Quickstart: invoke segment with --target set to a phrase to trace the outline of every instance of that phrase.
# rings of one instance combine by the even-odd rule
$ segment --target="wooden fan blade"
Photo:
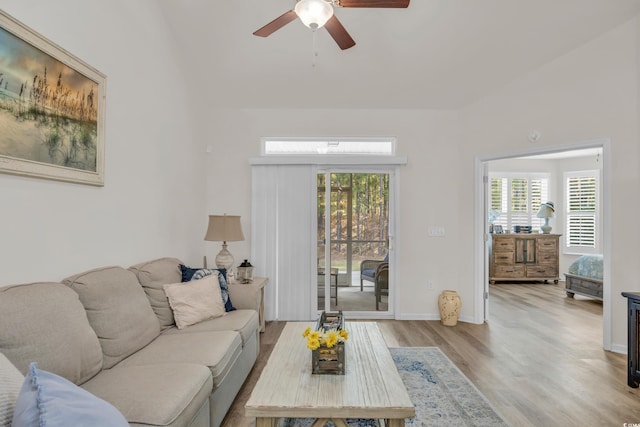
[[[262,37],[266,37],[270,35],[281,28],[297,18],[297,14],[292,10],[290,10],[259,29],[254,32],[253,35]]]
[[[337,5],[341,7],[350,8],[406,8],[409,6],[410,0],[337,0]]]
[[[334,14],[327,22],[324,26],[329,33],[341,49],[344,50],[354,46],[356,44],[344,27]]]

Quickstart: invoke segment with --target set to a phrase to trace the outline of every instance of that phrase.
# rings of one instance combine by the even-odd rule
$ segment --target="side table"
[[[235,286],[248,286],[253,287],[260,290],[259,318],[260,328],[260,332],[265,332],[264,303],[264,288],[268,282],[268,278],[262,277],[254,277],[251,283],[244,284],[239,282],[235,280],[229,284]]]
[[[330,273],[331,279],[334,279],[334,286],[335,292],[336,306],[338,303],[338,279],[339,269],[337,268],[330,268]],[[326,272],[325,273],[325,268],[321,267],[316,270],[318,271],[317,272],[318,276],[325,276]],[[331,295],[331,288],[330,291],[330,298],[334,298]],[[324,285],[324,281],[322,285],[323,287]]]

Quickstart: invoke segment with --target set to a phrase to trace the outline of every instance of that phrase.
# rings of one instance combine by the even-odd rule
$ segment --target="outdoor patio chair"
[[[381,296],[384,295],[388,296],[388,263],[381,263],[376,270],[375,277],[375,289],[376,307],[376,311],[380,310],[379,309],[379,305],[381,302]]]
[[[360,283],[361,291],[363,291],[363,280],[366,280],[375,283],[376,270],[380,265],[384,263],[388,264],[388,259],[389,255],[387,254],[383,260],[363,260],[360,265]]]

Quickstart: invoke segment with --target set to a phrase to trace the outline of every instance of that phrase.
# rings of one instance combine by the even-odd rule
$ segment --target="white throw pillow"
[[[211,275],[202,279],[179,283],[162,285],[173,312],[176,326],[181,329],[207,319],[223,316],[226,312],[222,299],[220,287],[217,275]]]

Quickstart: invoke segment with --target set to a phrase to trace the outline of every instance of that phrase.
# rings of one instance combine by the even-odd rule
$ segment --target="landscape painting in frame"
[[[104,185],[104,152],[105,76],[69,53],[0,10],[0,172],[94,185]]]

